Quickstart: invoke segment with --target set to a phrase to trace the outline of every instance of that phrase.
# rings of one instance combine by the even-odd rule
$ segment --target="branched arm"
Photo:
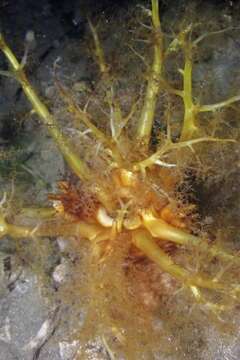
[[[26,96],[32,105],[33,109],[39,116],[42,121],[47,127],[50,134],[55,141],[64,157],[66,161],[69,165],[76,175],[82,179],[89,179],[91,175],[90,171],[86,164],[77,156],[72,147],[58,126],[56,120],[49,111],[45,105],[40,99],[36,92],[29,82],[23,70],[21,65],[16,58],[12,51],[8,46],[3,37],[0,33],[0,48],[6,57],[10,65],[16,79],[19,81]]]
[[[216,245],[209,246],[209,245],[205,243],[202,239],[194,235],[187,233],[181,229],[175,227],[167,223],[163,220],[154,216],[151,212],[142,212],[143,222],[146,229],[150,232],[153,237],[164,240],[170,241],[179,245],[189,246],[193,246],[198,248],[203,251],[210,254],[213,257],[217,256],[217,257],[221,258],[226,261],[231,261],[240,263],[239,257],[233,255],[227,252]]]
[[[180,266],[174,263],[171,259],[156,243],[150,234],[144,230],[138,230],[133,233],[133,241],[134,245],[153,261],[158,264],[160,268],[182,282],[187,286],[195,286],[203,288],[218,290],[224,290],[225,286],[222,284],[211,279],[204,278],[197,274],[192,275],[186,270]]]
[[[224,101],[218,103],[206,105],[203,105],[199,106],[198,111],[201,112],[208,112],[213,111],[213,112],[221,108],[226,107],[236,102],[240,101],[240,95],[236,95]]]
[[[106,93],[106,97],[110,110],[110,126],[112,138],[116,144],[118,139],[119,133],[119,129],[121,128],[122,116],[122,112],[119,103],[116,98],[114,91],[114,83],[107,64],[105,60],[104,51],[101,45],[96,28],[93,25],[90,20],[89,23],[90,29],[93,37],[95,48],[95,53],[100,72],[103,78],[105,83]],[[111,149],[115,155],[115,159],[116,157],[119,166],[121,163],[121,156],[116,146],[111,142]]]
[[[194,104],[192,93],[192,52],[193,48],[198,42],[202,40],[202,37],[199,38],[192,43],[185,38],[186,33],[183,33],[182,40],[178,42],[180,43],[184,53],[185,61],[184,68],[182,72],[183,78],[183,89],[182,96],[184,104],[184,115],[183,126],[181,131],[180,140],[183,141],[191,139],[194,137],[198,130],[197,117],[199,113],[204,112],[213,112],[224,107],[226,107],[240,100],[240,95],[234,96],[224,101],[215,104],[203,105]],[[181,96],[181,93],[177,94]]]
[[[88,129],[90,129],[95,138],[112,151],[113,156],[119,165],[121,164],[121,155],[118,150],[117,148],[110,138],[103,132],[95,126],[93,122],[91,120],[90,115],[86,112],[80,109],[76,102],[74,100],[70,93],[65,90],[58,80],[56,80],[56,84],[62,96],[68,107],[68,111],[73,114],[74,118],[79,122],[83,123],[87,128]]]
[[[172,151],[187,147],[189,147],[189,148],[193,145],[204,142],[229,142],[233,143],[236,141],[233,139],[222,139],[210,137],[199,137],[201,138],[194,139],[190,139],[185,141],[181,141],[176,143],[169,141],[165,143],[162,147],[150,156],[144,160],[134,164],[133,169],[134,171],[143,170],[152,166],[156,164],[157,165],[161,165],[167,167],[172,167],[169,165],[175,165],[173,164],[169,164],[162,161],[161,162],[161,157],[163,157]]]
[[[136,111],[138,102],[140,101],[138,100],[136,100],[132,105],[130,110],[128,114],[122,119],[120,129],[119,127],[116,137],[117,141],[121,135],[122,131],[127,125],[128,123],[131,119]]]

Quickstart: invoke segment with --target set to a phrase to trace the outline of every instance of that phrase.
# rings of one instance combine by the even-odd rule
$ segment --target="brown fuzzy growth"
[[[73,219],[78,220],[88,220],[95,216],[98,206],[99,208],[99,203],[95,197],[90,193],[88,189],[84,189],[84,186],[81,185],[75,186],[65,181],[63,181],[58,184],[61,193],[55,194],[49,194],[48,196],[49,200],[55,201],[59,201],[63,209],[62,209],[66,215],[70,215]]]

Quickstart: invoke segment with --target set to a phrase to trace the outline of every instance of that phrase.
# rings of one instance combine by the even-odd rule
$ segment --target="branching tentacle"
[[[145,211],[141,213],[143,218],[143,223],[146,229],[150,232],[152,236],[163,240],[167,240],[175,243],[181,245],[192,247],[196,247],[205,252],[211,254],[212,258],[216,256],[226,261],[231,261],[240,263],[240,258],[229,253],[215,245],[210,246],[204,241],[200,238],[187,232],[177,228],[169,224],[163,220],[154,216],[154,214],[150,211]]]
[[[170,274],[175,278],[179,280],[187,286],[195,286],[209,289],[220,290],[224,290],[226,287],[222,284],[214,281],[210,279],[203,279],[199,274],[192,275],[186,270],[179,266],[173,263],[171,259],[156,243],[150,234],[144,230],[138,230],[133,233],[133,242],[135,246],[139,249],[153,261],[158,264],[160,268]]]
[[[32,105],[35,111],[48,129],[50,134],[57,144],[60,150],[66,161],[70,167],[74,172],[78,176],[82,179],[89,179],[91,176],[90,170],[86,164],[76,154],[74,150],[60,129],[55,118],[50,113],[46,106],[40,99],[36,92],[29,82],[20,64],[16,58],[12,51],[6,43],[4,39],[2,34],[0,34],[0,49],[6,57],[11,67],[13,73],[21,85],[24,92],[26,96]]]

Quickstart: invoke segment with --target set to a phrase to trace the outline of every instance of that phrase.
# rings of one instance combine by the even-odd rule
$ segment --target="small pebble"
[[[52,275],[54,281],[59,284],[63,283],[66,279],[66,277],[68,273],[68,267],[66,262],[62,262],[61,264],[57,265]]]

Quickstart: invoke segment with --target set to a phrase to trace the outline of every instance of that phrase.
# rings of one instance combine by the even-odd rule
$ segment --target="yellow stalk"
[[[174,263],[171,259],[156,243],[149,233],[144,230],[136,230],[133,234],[133,242],[136,247],[141,250],[144,254],[158,265],[164,271],[168,273],[188,286],[196,286],[204,288],[219,290],[223,290],[224,286],[221,284],[210,279],[203,279],[199,274],[192,275],[186,270],[180,266]]]
[[[109,238],[109,230],[102,227],[102,226],[95,224],[90,224],[86,222],[81,221],[72,223],[68,222],[50,221],[44,224],[40,224],[34,227],[28,226],[21,226],[10,224],[6,221],[2,215],[0,215],[0,239],[7,235],[15,239],[23,238],[27,238],[37,236],[43,237],[48,236],[76,236],[80,236],[87,239],[91,241],[96,240],[101,234],[101,239]]]
[[[103,50],[101,46],[99,38],[97,32],[95,28],[90,20],[88,20],[90,29],[92,34],[95,46],[95,53],[97,60],[98,66],[99,64],[100,72],[103,74],[107,74],[109,69],[105,61],[104,51]]]
[[[145,227],[150,233],[153,237],[164,240],[170,241],[177,244],[187,246],[194,246],[198,248],[203,251],[203,250],[210,254],[213,257],[218,256],[224,260],[229,261],[239,262],[239,258],[233,255],[228,253],[222,249],[215,245],[211,246],[207,244],[200,238],[186,232],[167,223],[161,219],[156,217],[149,211],[144,211],[146,212],[142,212],[143,222]]]
[[[0,239],[7,235],[9,235],[15,238],[21,238],[28,237],[31,235],[32,229],[31,229],[28,227],[24,226],[20,226],[14,225],[7,223],[3,216],[0,213]]]
[[[207,105],[202,105],[198,107],[198,111],[200,112],[204,112],[215,111],[223,107],[226,107],[232,104],[233,103],[240,101],[240,95],[236,95],[224,101],[218,103]]]
[[[79,178],[84,179],[88,179],[92,176],[88,167],[76,154],[67,139],[59,128],[55,118],[54,118],[45,105],[40,99],[36,92],[29,82],[20,64],[11,50],[6,43],[2,35],[0,33],[0,48],[6,57],[12,69],[14,75],[21,85],[24,92],[26,96],[32,105],[34,111],[38,114],[42,121],[47,127],[50,134],[55,141],[59,148],[63,156],[70,167]]]
[[[48,219],[53,217],[57,214],[57,210],[53,207],[47,207],[39,208],[31,207],[33,208],[28,207],[30,208],[22,208],[20,214],[21,216],[25,216],[31,218],[44,219]]]
[[[183,73],[183,91],[184,113],[184,118],[183,125],[180,138],[181,141],[191,139],[198,128],[195,123],[196,121],[197,109],[193,102],[192,93],[192,53],[191,44],[184,44],[185,62]]]
[[[142,213],[144,227],[150,232],[153,237],[159,238],[163,240],[167,240],[181,245],[187,245],[196,243],[199,244],[199,239],[195,236],[185,232],[184,231],[173,226],[167,223],[163,220],[159,218],[156,218],[150,211],[146,211]]]
[[[154,34],[154,55],[152,65],[150,71],[144,102],[143,106],[137,127],[137,136],[139,140],[144,146],[148,146],[150,140],[153,124],[156,107],[157,99],[160,87],[160,78],[162,70],[162,57],[163,59],[162,49],[163,45],[161,28],[159,16],[159,5],[158,0],[152,0],[152,19]]]

